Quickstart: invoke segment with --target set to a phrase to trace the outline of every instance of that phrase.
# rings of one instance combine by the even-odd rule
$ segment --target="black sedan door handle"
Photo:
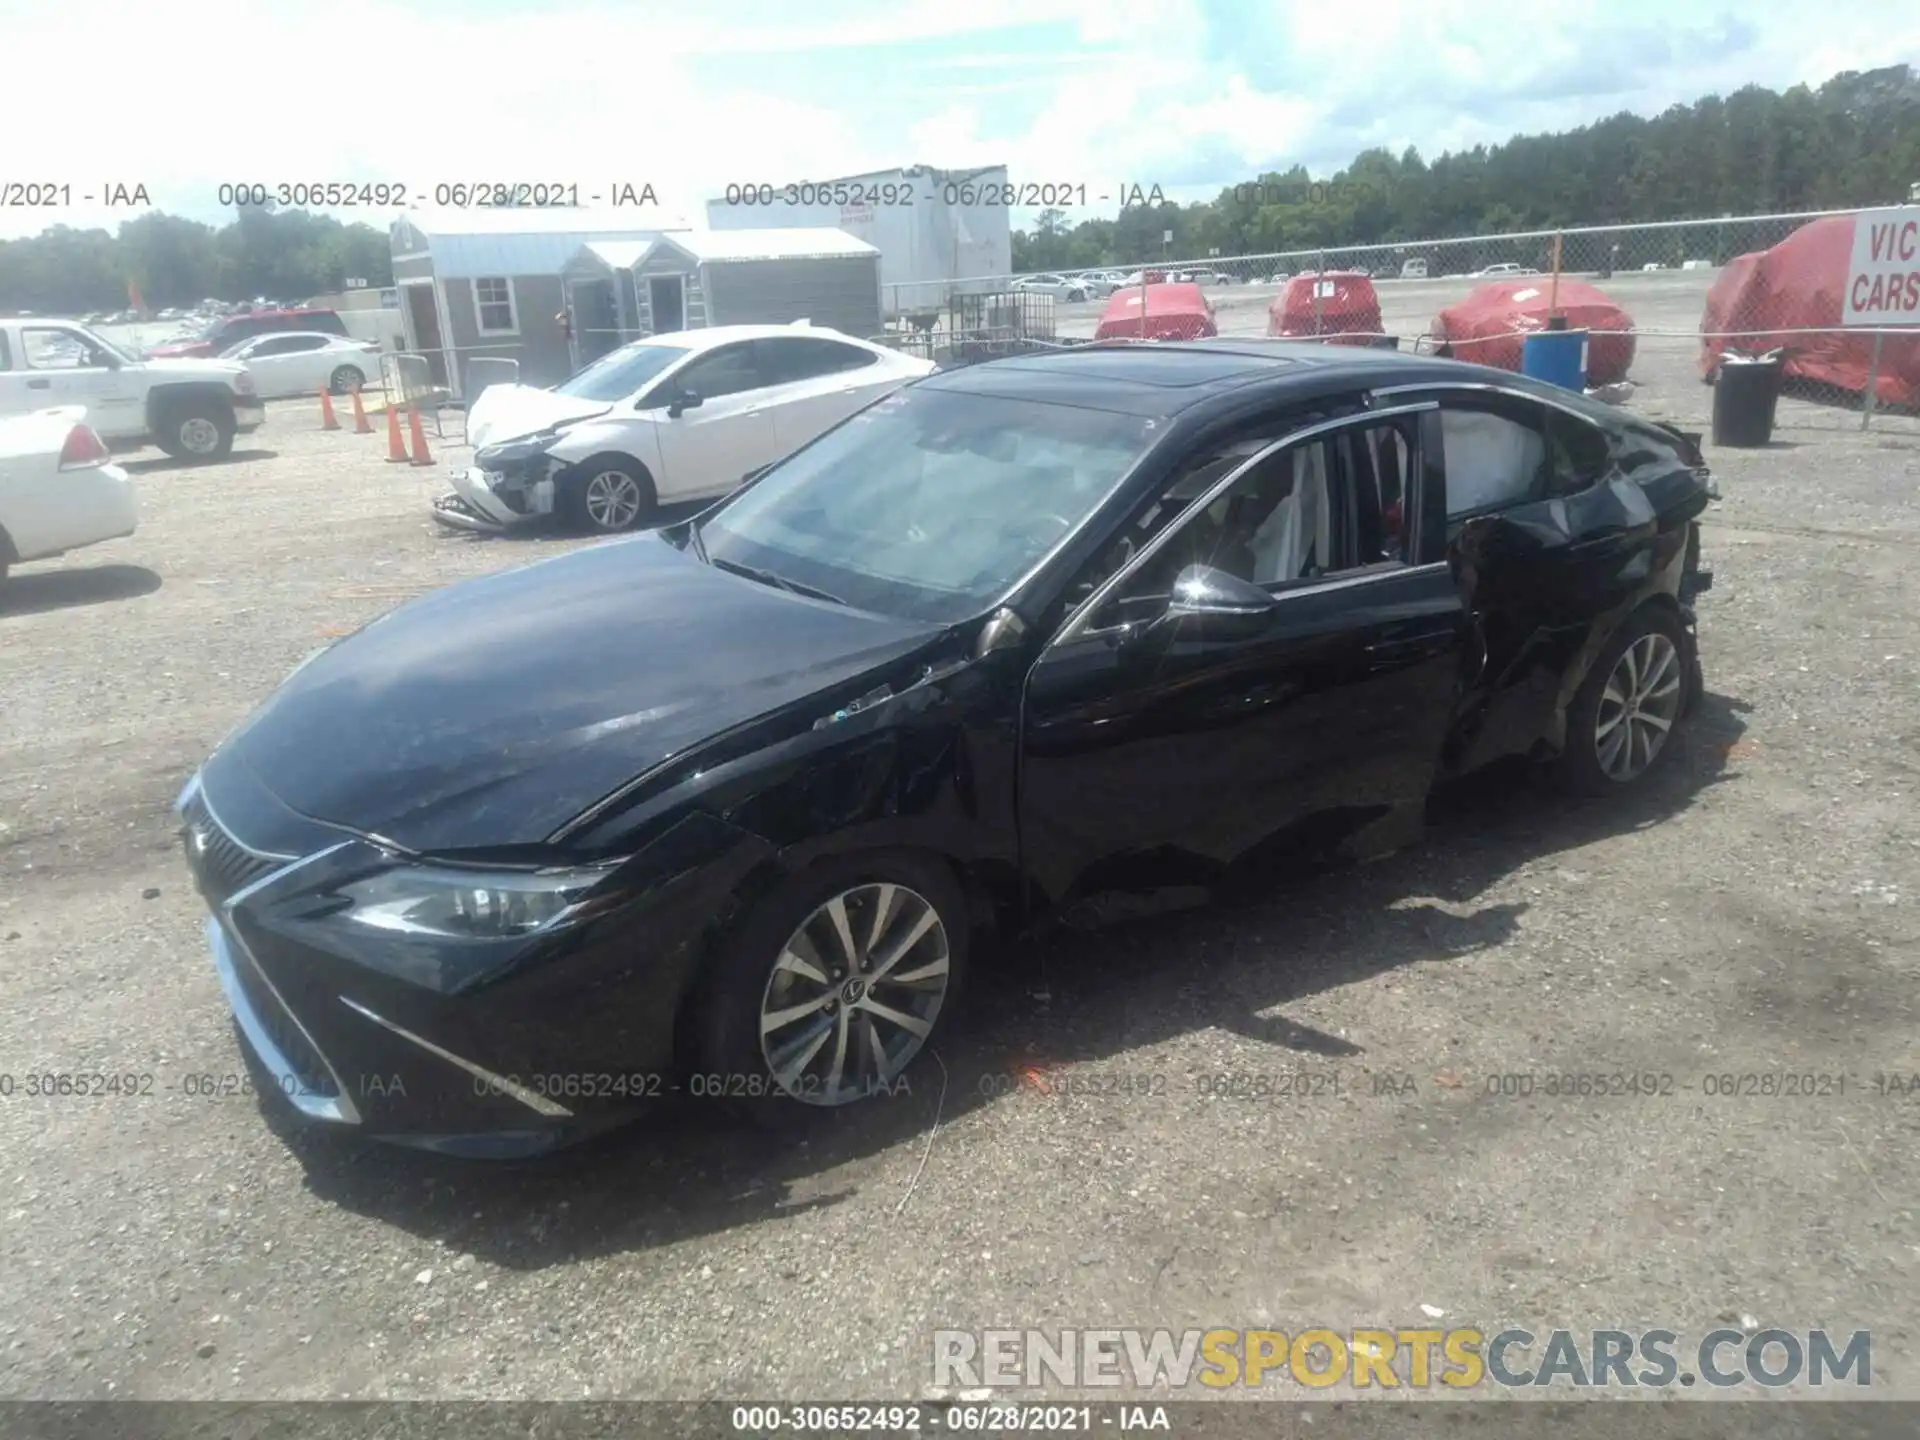
[[[37,378],[35,379],[29,379],[26,383],[28,388],[41,390],[50,389],[51,383],[49,379],[43,378]]]

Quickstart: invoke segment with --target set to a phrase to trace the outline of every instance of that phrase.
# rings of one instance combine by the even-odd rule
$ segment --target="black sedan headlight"
[[[575,927],[615,910],[630,897],[630,887],[617,875],[625,862],[578,867],[511,869],[369,855],[369,847],[350,841],[309,871],[289,874],[285,891],[273,886],[245,902],[235,920],[244,928],[255,924],[282,938],[441,994],[457,994],[484,984],[544,955]]]
[[[336,916],[375,930],[411,936],[464,940],[522,939],[556,929],[593,911],[592,897],[616,867],[530,871],[483,871],[427,865],[410,865],[379,872],[340,886],[334,893],[347,904]]]

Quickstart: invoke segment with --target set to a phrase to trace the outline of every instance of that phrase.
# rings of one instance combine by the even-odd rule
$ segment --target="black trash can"
[[[1731,352],[1723,354],[1716,372],[1712,413],[1712,440],[1715,445],[1746,449],[1768,445],[1774,427],[1783,363],[1778,351],[1757,358]]]
[[[1400,347],[1400,337],[1396,335],[1378,335],[1369,337],[1368,345],[1372,348],[1383,348],[1397,351]]]

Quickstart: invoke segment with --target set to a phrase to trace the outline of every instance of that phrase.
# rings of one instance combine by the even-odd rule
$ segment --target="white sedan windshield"
[[[630,344],[601,357],[556,387],[556,393],[582,399],[610,403],[622,400],[635,393],[670,366],[690,353],[685,347],[651,344]]]
[[[1161,431],[1155,420],[1105,411],[914,387],[879,402],[799,452],[700,525],[701,541],[710,559],[760,569],[832,594],[860,608],[939,622],[963,619],[1008,589],[1099,506]]]

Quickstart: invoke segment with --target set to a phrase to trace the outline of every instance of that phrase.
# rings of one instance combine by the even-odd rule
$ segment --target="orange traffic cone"
[[[322,421],[321,427],[322,431],[333,431],[341,428],[334,412],[328,390],[323,386],[319,391],[320,396]]]
[[[354,433],[359,434],[372,434],[373,430],[363,408],[360,386],[356,385],[350,390],[354,420]]]
[[[389,452],[386,458],[388,463],[408,463],[409,458],[399,425],[398,408],[390,402],[387,409],[388,421],[388,444]]]
[[[419,413],[416,407],[409,407],[408,416],[413,452],[410,464],[417,467],[431,466],[435,463],[428,450]]]

